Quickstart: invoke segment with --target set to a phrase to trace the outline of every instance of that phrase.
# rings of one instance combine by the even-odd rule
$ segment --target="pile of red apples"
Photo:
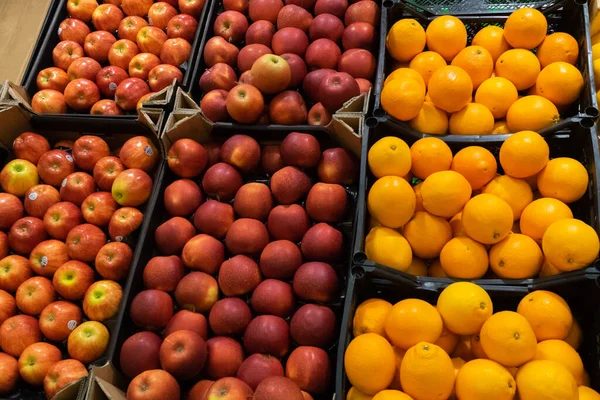
[[[256,140],[246,135],[234,135],[221,145],[213,143],[202,145],[190,139],[180,139],[168,150],[168,164],[176,179],[164,189],[164,214],[169,218],[155,230],[154,238],[158,255],[150,259],[143,271],[144,289],[133,298],[129,312],[132,321],[140,331],[127,339],[120,350],[120,369],[131,381],[127,393],[128,399],[179,399],[189,387],[188,399],[265,400],[304,400],[329,391],[333,368],[328,352],[337,340],[336,316],[329,306],[339,302],[341,289],[337,276],[344,273],[343,267],[333,268],[343,263],[344,235],[335,227],[350,215],[351,207],[346,188],[357,180],[357,160],[342,148],[322,149],[313,135],[292,132],[278,145],[260,146]]]
[[[207,41],[203,55],[207,69],[201,77],[199,83],[203,96],[200,107],[207,118],[216,123],[230,119],[240,123],[280,124],[285,125],[328,125],[332,116],[348,100],[369,91],[376,66],[374,54],[380,11],[376,2],[371,0],[350,0],[351,4],[346,0],[284,0],[259,0],[223,0],[224,11],[216,17],[213,28],[214,36]]]
[[[60,42],[53,50],[52,55],[54,66],[40,71],[36,81],[39,91],[33,96],[32,107],[35,112],[59,114],[66,113],[68,109],[82,113],[88,112],[95,115],[119,115],[139,109],[150,96],[172,84],[174,80],[181,82],[183,78],[182,69],[186,70],[194,38],[205,0],[167,0],[156,2],[152,0],[105,0],[100,6],[97,0],[69,0],[66,7],[70,17],[60,23],[58,31]]]
[[[122,145],[117,157],[112,155],[107,142],[96,136],[82,136],[75,141],[59,141],[51,148],[47,139],[37,133],[25,132],[13,142],[13,159],[0,171],[0,312],[0,397],[13,394],[20,387],[20,382],[43,389],[49,400],[66,385],[88,375],[86,365],[93,362],[103,354],[109,342],[109,332],[103,323],[117,315],[122,296],[122,286],[118,283],[127,277],[133,255],[130,238],[142,223],[143,213],[135,207],[142,206],[150,196],[153,181],[149,175],[159,160],[159,155],[152,143],[142,136],[133,137]],[[63,354],[68,354],[69,359],[63,360]]]

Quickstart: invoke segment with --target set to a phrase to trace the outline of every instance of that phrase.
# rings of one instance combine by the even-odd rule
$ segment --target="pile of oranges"
[[[376,142],[368,151],[368,165],[376,180],[368,192],[367,204],[370,215],[370,231],[365,240],[365,251],[368,259],[389,267],[416,275],[470,279],[494,276],[505,279],[524,279],[539,276],[544,277],[587,267],[595,261],[600,249],[599,234],[590,226],[574,217],[568,205],[580,199],[587,192],[589,180],[587,169],[578,161],[567,157],[549,159],[549,147],[543,137],[532,131],[522,131],[509,136],[499,150],[499,164],[490,150],[477,146],[466,147],[454,154],[445,142],[435,137],[422,138],[409,146],[399,137],[385,137]],[[500,166],[505,175],[497,174]]]
[[[389,55],[398,62],[398,67],[386,78],[381,95],[381,105],[387,113],[401,121],[408,121],[412,128],[423,133],[436,134],[479,135],[512,133],[527,130],[539,131],[560,121],[560,111],[567,108],[577,100],[584,85],[582,74],[574,65],[578,61],[579,47],[577,40],[567,33],[559,32],[547,35],[548,25],[545,16],[537,9],[523,8],[513,12],[508,18],[503,28],[491,25],[483,28],[474,36],[471,45],[467,47],[467,31],[462,21],[452,16],[438,16],[425,29],[415,19],[403,19],[395,23],[387,34],[386,44]]]
[[[520,400],[560,399],[569,400],[587,400],[600,399],[600,394],[588,387],[589,379],[577,350],[583,340],[581,330],[564,298],[552,292],[540,290],[530,293],[521,300],[516,311],[501,311],[495,313],[491,298],[481,287],[469,282],[458,282],[450,285],[442,291],[435,306],[419,299],[405,299],[393,305],[383,299],[371,299],[364,302],[357,308],[353,322],[353,339],[346,350],[344,359],[345,371],[352,386],[345,400],[423,400],[456,398],[462,400],[513,400],[517,394]]]

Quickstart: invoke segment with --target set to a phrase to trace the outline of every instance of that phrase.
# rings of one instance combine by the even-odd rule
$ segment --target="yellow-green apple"
[[[122,289],[119,284],[111,280],[102,280],[92,284],[88,289],[83,300],[83,310],[89,320],[96,321],[105,321],[115,316],[118,311],[122,296]]]
[[[305,8],[295,4],[286,4],[280,11],[277,18],[277,28],[282,29],[288,27],[292,27],[300,29],[307,33],[313,21],[313,18],[310,12]]]
[[[41,386],[46,375],[50,368],[62,359],[61,351],[55,346],[45,342],[33,343],[22,351],[18,361],[20,374],[24,381],[35,386]]]
[[[203,338],[196,332],[185,330],[180,330],[172,333],[165,338],[161,346],[159,354],[161,367],[178,379],[191,379],[199,375],[202,370],[207,359],[208,354],[207,345]]]
[[[96,257],[94,264],[97,272],[105,279],[118,281],[123,279],[127,276],[133,255],[131,248],[126,243],[120,242],[110,242],[102,247]]]
[[[311,25],[309,31],[310,40],[315,41],[322,38],[330,40],[337,43],[342,38],[345,28],[343,23],[337,16],[327,13],[316,15]]]
[[[247,84],[241,84],[234,87],[228,94],[226,104],[229,115],[238,122],[243,123],[250,124],[254,122],[260,117],[264,110],[264,99],[260,90],[255,86]]]
[[[216,197],[220,201],[228,201],[233,199],[238,189],[242,186],[243,182],[241,174],[232,165],[222,162],[220,162],[210,167],[205,174],[202,181],[203,188],[207,195]]]
[[[53,58],[53,62],[55,66],[63,70],[63,71],[67,71],[69,66],[75,59],[79,58],[84,57],[84,51],[83,47],[79,44],[73,41],[66,40],[58,43],[53,50],[52,54]]]
[[[33,276],[33,273],[29,267],[28,259],[18,255],[9,255],[0,260],[0,289],[14,293],[21,284]]]
[[[16,301],[14,297],[6,291],[0,289],[0,325],[6,320],[11,317],[15,315],[17,311]]]
[[[168,38],[165,32],[160,29],[156,27],[150,26],[142,27],[136,36],[136,40],[139,50],[144,53],[151,53],[157,56],[160,56],[163,46],[165,42]]]
[[[206,398],[205,396],[212,385],[215,382],[211,380],[201,380],[194,385],[190,390],[187,395],[189,400],[203,400]]]
[[[194,18],[199,19],[202,13],[205,4],[205,0],[178,0],[179,11],[183,14],[187,14],[193,16]]]
[[[248,22],[246,16],[240,12],[231,10],[225,11],[218,15],[213,26],[213,35],[222,37],[230,43],[236,44],[240,43],[244,40],[246,32],[248,28]]]
[[[145,371],[135,377],[130,383],[127,390],[127,399],[134,400],[165,399],[179,399],[181,395],[180,387],[176,379],[167,372],[161,369],[154,369]]]
[[[343,53],[338,64],[338,71],[347,73],[356,78],[371,79],[375,71],[376,65],[376,61],[372,53],[367,50],[360,48],[353,48]],[[360,87],[359,92],[360,94]]]
[[[102,63],[108,62],[108,57],[109,51],[112,45],[116,42],[116,38],[110,32],[106,31],[94,31],[87,36],[85,40],[84,47],[84,51],[88,56],[93,58]]]
[[[114,5],[110,4],[102,4],[97,7],[94,11],[92,15],[92,22],[94,26],[97,30],[113,32],[117,30],[121,21],[124,17],[124,15],[120,8]]]
[[[94,225],[88,224],[82,224],[72,229],[67,236],[66,242],[68,254],[72,259],[85,262],[93,262],[99,250],[106,242],[106,237],[103,231]]]
[[[334,313],[330,308],[314,304],[306,304],[296,311],[290,322],[290,333],[295,342],[304,346],[313,346],[325,348],[332,344],[335,339],[336,327],[336,318]]]
[[[342,148],[332,148],[324,151],[318,166],[318,176],[320,181],[327,183],[335,183],[343,185],[353,184],[358,176],[358,162],[354,156],[346,150]]]
[[[111,240],[121,241],[139,228],[143,220],[143,213],[137,209],[132,207],[123,207],[117,210],[116,210],[109,221],[108,230]]]
[[[222,243],[213,237],[205,234],[201,234],[195,236],[187,242],[182,251],[182,261],[187,268],[204,272],[211,274],[216,274],[224,260],[225,254],[225,249]]]
[[[38,184],[39,180],[37,168],[34,164],[26,160],[20,159],[15,159],[6,164],[0,173],[0,185],[5,192],[19,197],[24,196],[28,189]]]
[[[202,203],[204,199],[201,191],[198,185],[190,179],[180,179],[167,186],[164,192],[164,201],[165,207],[169,215],[174,216],[179,216],[184,217],[192,214]]]
[[[314,10],[316,15],[327,14],[331,14],[339,18],[343,18],[345,12],[348,7],[348,0],[317,0],[315,4]]]
[[[130,40],[126,39],[120,39],[113,44],[109,50],[108,59],[111,65],[119,67],[124,70],[128,69],[130,62],[132,58],[140,52],[136,43]]]
[[[69,67],[67,71],[68,76],[71,81],[77,79],[83,78],[94,82],[98,73],[102,68],[98,62],[92,58],[88,57],[82,57],[73,61]]]
[[[243,381],[234,377],[225,377],[214,382],[206,394],[206,399],[211,400],[216,400],[222,398],[241,400],[250,398],[254,398],[252,389]]]
[[[62,265],[69,260],[67,253],[67,248],[65,243],[54,239],[53,239],[40,242],[31,252],[29,260],[30,267],[36,274],[50,278],[54,275],[55,271]]]
[[[120,159],[126,168],[135,168],[140,169],[146,172],[151,172],[158,161],[159,153],[150,139],[144,136],[136,136],[126,141],[121,148],[119,154]]]
[[[219,287],[226,296],[239,296],[250,293],[257,287],[261,280],[260,270],[257,264],[250,258],[242,255],[238,255],[229,259],[222,264],[218,273],[218,279]]]
[[[79,380],[82,378],[87,377],[88,374],[87,369],[81,362],[71,359],[63,360],[55,364],[49,369],[43,382],[44,387],[44,391],[48,399],[53,399],[57,393],[70,384]]]
[[[225,63],[233,67],[236,66],[239,49],[234,45],[228,42],[223,38],[219,36],[214,36],[208,40],[205,46],[203,54],[205,64],[210,67],[218,63]]]
[[[173,292],[176,288],[179,282],[185,274],[184,264],[178,256],[155,256],[146,265],[144,269],[143,276],[144,286],[148,289],[155,289],[167,292]]]
[[[74,204],[69,202],[60,202],[50,207],[45,213],[43,222],[45,230],[52,238],[60,240],[65,240],[70,230],[84,222],[80,208]]]
[[[296,272],[293,279],[293,284],[294,292],[300,299],[316,301],[322,303],[328,303],[337,295],[339,286],[337,275],[334,270],[330,265],[323,262],[307,262],[301,266]],[[324,242],[329,245],[329,236],[323,235]],[[312,234],[314,227],[309,230],[305,236]],[[319,228],[323,225],[329,225],[322,223],[314,225]]]
[[[161,368],[160,364],[159,353],[162,340],[158,335],[152,332],[145,331],[136,333],[128,338],[123,344],[120,351],[120,364],[121,370],[126,377],[133,378],[143,372],[149,370]]]
[[[270,47],[272,43],[272,39],[275,33],[275,29],[274,24],[270,22],[265,20],[260,20],[251,24],[246,31],[245,40],[246,45],[253,44],[262,44],[268,47]]]
[[[209,311],[219,298],[219,287],[216,280],[211,276],[202,272],[195,271],[186,275],[179,283],[176,289],[175,294],[176,301],[180,308],[189,310],[195,312],[199,312],[204,313]]]
[[[171,65],[178,67],[181,66],[189,59],[191,51],[191,44],[186,40],[182,38],[171,38],[166,40],[161,51],[160,57],[163,63]]]
[[[9,355],[4,353],[0,353],[0,395],[9,395],[15,390],[16,386],[19,381],[19,369],[17,360],[13,357]]]
[[[203,171],[206,166],[208,158],[207,152],[203,146],[197,142],[191,139],[179,139],[170,147],[167,156],[168,165],[172,172],[182,178],[192,178],[199,175]]]
[[[236,74],[232,67],[224,63],[218,63],[205,70],[201,76],[199,83],[200,87],[203,92],[208,92],[216,89],[220,89],[228,91],[235,87],[237,78]]]
[[[56,300],[56,293],[51,281],[45,277],[35,276],[22,283],[17,289],[15,297],[18,308],[22,313],[34,316],[39,315],[46,306]]]
[[[83,202],[81,208],[84,219],[91,224],[102,227],[107,226],[112,216],[118,207],[110,192],[94,192],[87,197]]]
[[[157,92],[163,89],[172,84],[174,80],[176,80],[181,83],[183,79],[183,75],[180,69],[174,65],[166,64],[160,64],[152,69],[149,74],[148,79],[149,84],[152,91]]]
[[[133,15],[134,16],[145,17],[148,13],[149,10],[153,3],[153,0],[123,0],[121,5],[123,10],[125,14],[129,16]]]
[[[191,43],[194,39],[198,24],[197,20],[190,15],[186,14],[180,14],[171,18],[168,23],[166,31],[169,38],[182,38],[186,40]]]
[[[165,292],[158,290],[151,289],[140,292],[136,295],[131,303],[130,310],[130,315],[132,320],[136,326],[142,329],[152,331],[162,331],[170,319],[173,315],[173,302],[171,296]]]
[[[308,115],[306,105],[302,96],[297,91],[287,90],[280,93],[272,99],[269,105],[269,118],[272,124],[291,125],[300,125],[306,123]]]
[[[285,377],[275,376],[271,376],[264,379],[257,387],[253,399],[256,400],[306,400],[300,389],[291,379]]]
[[[119,83],[115,92],[115,100],[120,108],[126,111],[130,111],[135,110],[137,103],[141,97],[150,92],[150,89],[146,83],[146,82],[139,78],[128,78]]]
[[[60,23],[59,28],[59,39],[62,41],[68,40],[73,41],[83,46],[86,37],[91,31],[87,24],[80,20],[75,18],[67,18]]]
[[[67,105],[63,94],[58,91],[50,89],[45,89],[38,92],[33,96],[31,105],[34,112],[41,114],[63,114],[67,112]]]
[[[20,314],[9,318],[2,323],[0,327],[0,346],[4,352],[14,357],[18,357],[22,354],[23,350],[29,346],[42,340],[42,334],[39,328],[39,324],[37,319],[28,315]]]
[[[276,357],[266,354],[261,354],[257,353],[251,355],[242,362],[235,376],[243,381],[254,390],[256,390],[257,386],[265,379],[271,376],[284,376],[284,370],[282,364]]]
[[[38,173],[40,177],[45,183],[56,187],[60,186],[65,178],[69,175],[75,172],[75,166],[73,158],[70,154],[63,150],[59,149],[53,149],[43,154],[40,158],[37,164]]]
[[[40,184],[30,187],[25,194],[24,201],[24,208],[28,215],[38,218],[43,218],[47,210],[53,205],[60,202],[60,194],[55,188],[49,185]]]
[[[253,319],[247,327],[243,337],[244,343],[244,347],[249,354],[260,353],[267,353],[279,357],[285,356],[289,350],[289,327],[287,322],[283,319],[279,317],[271,315],[262,315]]]
[[[326,351],[320,348],[309,346],[300,346],[291,353],[286,363],[286,376],[292,380],[301,389],[314,394],[320,394],[326,391],[330,383],[331,370],[329,357]]]
[[[244,353],[241,344],[237,341],[231,338],[222,336],[218,336],[210,339],[206,342],[208,350],[208,357],[206,362],[205,371],[211,379],[218,379],[235,376],[244,359]]]
[[[172,317],[165,328],[163,335],[166,337],[174,332],[182,330],[192,331],[198,333],[204,340],[208,340],[208,327],[206,319],[204,315],[186,310],[181,310]]]
[[[7,230],[11,227],[14,222],[23,217],[24,207],[20,200],[15,196],[11,194],[7,193],[0,193],[0,229]]]
[[[110,191],[112,187],[112,184],[120,172],[124,171],[125,168],[120,158],[113,156],[105,156],[97,161],[93,169],[93,177],[99,189],[103,191]]]
[[[100,100],[100,93],[96,84],[90,80],[86,79],[77,79],[70,82],[67,86],[64,93],[64,98],[67,105],[77,111],[88,111],[96,102]]]
[[[95,183],[91,175],[84,172],[76,172],[66,177],[64,181],[62,182],[60,190],[60,195],[63,201],[71,202],[79,206],[82,204],[86,197],[95,192]]]
[[[227,232],[234,220],[234,212],[233,208],[230,204],[224,203],[214,200],[209,200],[198,208],[194,216],[193,223],[197,230],[219,239],[225,238]]]
[[[69,77],[67,73],[63,70],[59,68],[54,67],[50,67],[40,71],[36,79],[37,88],[41,90],[46,89],[50,89],[58,91],[63,92],[65,88],[69,81]]]
[[[272,45],[273,53],[279,55],[287,53],[291,53],[296,54],[302,57],[307,53],[307,49],[309,46],[309,41],[308,37],[304,31],[300,29],[291,27],[287,27],[277,31],[274,35],[272,41]]]
[[[345,102],[355,97],[360,95],[360,89],[357,82],[350,74],[343,72],[339,72],[330,75],[321,81],[319,88],[319,97],[320,101],[326,109],[332,113],[334,113],[342,107]],[[363,51],[358,49],[357,49],[352,50]]]
[[[39,320],[40,329],[44,336],[50,341],[59,342],[66,340],[73,329],[82,322],[83,315],[81,309],[76,305],[67,301],[57,301],[50,304],[44,308],[40,315]]]
[[[74,160],[77,166],[82,169],[88,171],[92,171],[97,161],[103,157],[110,155],[110,149],[108,145],[104,140],[97,136],[89,135],[84,135],[77,139],[74,143],[72,151]]]
[[[95,274],[93,269],[81,261],[71,260],[59,267],[55,273],[53,279],[53,285],[59,295],[66,300],[75,301],[81,300],[90,286],[95,282]]]
[[[221,122],[226,120],[228,116],[226,105],[226,101],[228,93],[228,91],[220,89],[214,89],[205,94],[200,103],[200,107],[205,117],[214,122]]]
[[[108,346],[110,335],[108,330],[102,323],[95,321],[86,321],[72,331],[68,338],[67,346],[70,357],[83,363],[88,364],[99,358],[105,351]]]
[[[326,126],[331,122],[332,116],[330,112],[326,110],[324,106],[319,102],[312,106],[308,114],[308,124],[315,126]]]
[[[123,113],[114,100],[102,99],[104,100],[100,100],[93,105],[90,111],[90,115],[122,115]]]
[[[94,11],[98,6],[97,0],[69,0],[67,3],[67,10],[70,16],[77,19],[81,20],[84,22],[90,22]]]
[[[347,27],[354,23],[359,22],[365,22],[370,24],[374,26],[379,26],[380,20],[380,12],[379,7],[376,2],[369,0],[365,2],[360,1],[353,4],[349,6],[345,12],[344,17],[344,22]]]
[[[135,56],[134,56],[129,65],[128,69],[130,77],[135,78],[139,78],[143,80],[147,79],[151,70],[156,66],[160,65],[160,59],[156,55],[149,53],[141,53]]]
[[[273,94],[278,93],[284,90],[289,86],[291,78],[291,71],[287,61],[277,55],[269,54],[265,54],[258,58],[253,64],[251,68],[252,82],[260,91],[266,94]],[[285,28],[288,29],[296,29],[294,28]]]
[[[257,1],[251,1],[249,5],[249,16],[252,21],[265,20],[275,24],[277,20],[277,16],[284,5],[281,0],[259,0]]]
[[[148,174],[142,170],[138,169],[127,169],[119,174],[113,183],[112,190],[113,197],[121,206],[136,207],[141,205],[146,202],[150,195],[152,188],[152,180]]]
[[[337,68],[338,62],[341,56],[341,51],[337,44],[330,39],[320,38],[311,43],[306,50],[305,61],[310,69],[333,69]]]
[[[212,308],[209,315],[209,321],[211,329],[215,335],[230,336],[242,336],[247,326],[253,318],[249,307],[247,303],[239,298],[232,297],[222,299],[216,302]]]
[[[148,11],[148,20],[151,25],[158,28],[162,30],[166,30],[169,20],[178,14],[177,9],[170,4],[165,2],[160,1],[153,4]]]
[[[16,221],[11,227],[8,234],[9,247],[16,253],[21,254],[29,254],[37,244],[47,239],[47,235],[44,229],[43,221],[38,218],[32,217],[25,217]]]
[[[137,16],[126,16],[120,23],[118,29],[118,37],[121,39],[126,39],[136,43],[138,33],[143,27],[148,26],[147,22],[144,18]]]

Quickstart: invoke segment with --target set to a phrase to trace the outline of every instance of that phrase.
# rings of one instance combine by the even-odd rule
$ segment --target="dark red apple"
[[[289,327],[287,322],[283,319],[279,317],[271,315],[262,315],[253,319],[248,326],[244,334],[244,347],[249,354],[260,353],[265,353],[280,357],[285,356],[289,350]]]
[[[125,376],[131,379],[145,371],[156,369],[160,369],[160,364],[159,353],[162,342],[161,338],[153,332],[143,331],[130,336],[123,344],[120,351],[120,364],[121,370]]]
[[[319,86],[319,97],[321,102],[326,109],[332,113],[334,113],[342,107],[345,102],[359,95],[360,95],[360,89],[357,82],[355,80],[350,74],[343,72],[338,72],[329,76],[322,81]],[[363,50],[354,49],[360,51],[365,51]]]
[[[286,376],[292,380],[301,389],[314,394],[320,394],[326,391],[330,383],[331,369],[329,357],[325,350],[316,347],[308,346],[300,346],[291,353],[286,363]]]
[[[203,202],[203,196],[200,189],[196,183],[188,179],[180,179],[167,186],[164,192],[164,204],[167,211],[171,216],[179,216],[184,217],[193,213]]]
[[[214,35],[222,37],[230,43],[237,44],[243,41],[248,27],[248,22],[245,16],[239,11],[228,10],[223,12],[217,16],[213,26]]]
[[[181,217],[173,217],[158,227],[155,232],[155,239],[158,250],[163,254],[168,255],[172,255],[180,253],[187,241],[193,237],[196,232],[194,226],[187,220]]]
[[[295,273],[302,263],[302,256],[298,247],[292,242],[285,240],[278,240],[268,244],[263,251],[260,258],[260,268],[263,275],[267,278],[271,278],[284,280],[288,280],[292,279]]]
[[[343,53],[338,64],[338,72],[345,72],[356,78],[371,79],[374,73],[376,66],[376,61],[372,53],[367,50],[360,48],[353,48]]]
[[[226,296],[239,296],[250,293],[257,287],[261,280],[261,276],[258,264],[248,257],[242,255],[238,255],[229,259],[222,264],[219,272],[218,279],[219,287]]]
[[[284,6],[283,2],[280,0],[254,0],[250,1],[249,8],[249,16],[252,21],[266,20],[274,24],[276,23],[279,12]]]
[[[205,367],[205,371],[211,379],[217,380],[222,378],[235,376],[244,359],[244,353],[241,344],[232,338],[221,336],[211,338],[207,342],[208,352],[208,356]]]
[[[345,13],[344,18],[344,22],[347,27],[354,23],[359,22],[365,22],[377,27],[380,23],[380,12],[379,7],[375,1],[369,0],[365,0],[363,1],[359,1],[349,6]]]
[[[202,181],[202,185],[204,190],[208,196],[215,197],[219,200],[228,201],[234,198],[236,191],[242,186],[243,182],[242,177],[236,169],[227,163],[221,162],[214,165],[207,170]]]
[[[290,81],[289,88],[296,88],[300,87],[307,73],[307,67],[304,61],[301,57],[296,54],[290,53],[286,53],[281,55],[282,58],[287,61],[291,72],[291,77]]]
[[[251,44],[247,45],[241,49],[238,55],[237,62],[238,69],[242,72],[250,70],[255,61],[262,56],[266,54],[273,54],[270,48],[262,44]]]
[[[270,175],[274,174],[277,171],[285,166],[285,164],[281,158],[280,151],[280,146],[276,145],[267,145],[262,148],[261,167],[263,171]]]
[[[269,241],[269,236],[266,226],[260,221],[249,218],[242,218],[234,221],[227,232],[225,242],[228,250],[233,254],[243,254],[256,255],[260,254]]]
[[[332,120],[332,116],[330,112],[326,110],[324,106],[319,102],[312,106],[308,114],[308,124],[315,126],[325,126],[329,124]]]
[[[291,335],[295,342],[304,346],[313,346],[326,348],[332,344],[336,338],[336,318],[334,312],[328,307],[312,304],[306,304],[296,311],[290,322],[290,327]]]
[[[227,91],[231,90],[236,84],[237,77],[235,72],[232,67],[224,63],[217,63],[205,71],[201,76],[199,83],[200,87],[203,92],[208,92],[212,90],[219,89]]]
[[[219,299],[219,286],[213,277],[203,272],[194,271],[186,275],[179,283],[175,292],[175,296],[178,306],[182,309],[186,309],[195,312],[205,313],[209,312],[212,307]]]
[[[259,220],[266,220],[272,207],[272,196],[269,187],[263,183],[251,182],[241,187],[237,192],[233,204],[235,212],[242,218],[251,218]]]
[[[205,63],[209,68],[218,63],[225,63],[231,66],[235,66],[237,61],[239,50],[236,46],[228,42],[223,38],[219,36],[214,36],[208,40],[205,46],[203,54]]]
[[[148,289],[155,289],[167,292],[174,292],[178,284],[185,274],[184,266],[181,260],[178,256],[154,256],[145,266],[143,274],[143,278],[144,286]]]
[[[280,30],[287,27],[292,27],[300,29],[304,31],[304,32],[308,32],[310,26],[313,21],[312,15],[304,8],[300,6],[293,4],[287,4],[280,10],[278,15],[277,22],[277,28]]]
[[[194,216],[194,225],[199,231],[220,239],[224,238],[234,220],[234,211],[231,205],[213,200],[209,200],[198,208]]]
[[[247,303],[239,298],[233,297],[222,299],[216,302],[212,308],[209,315],[209,321],[211,329],[216,335],[235,336],[241,336],[252,319],[252,315]]]
[[[268,47],[270,47],[272,43],[272,39],[275,33],[275,28],[272,22],[264,20],[260,20],[251,24],[246,32],[245,41],[246,45],[253,44],[262,44]]]
[[[287,27],[277,31],[274,35],[272,41],[272,47],[274,54],[280,55],[287,53],[292,53],[304,57],[308,47],[310,47],[308,37],[304,31],[300,29],[292,27]]]
[[[146,290],[137,294],[132,301],[130,308],[130,316],[135,325],[142,329],[153,331],[161,331],[167,324],[173,314],[173,303],[170,295],[165,292],[158,290]]]
[[[296,202],[307,194],[312,186],[310,178],[303,171],[291,166],[287,166],[274,173],[271,179],[271,190],[275,198],[280,204],[285,205],[296,203]]]
[[[321,38],[329,39],[334,42],[338,42],[342,37],[345,28],[343,22],[335,15],[327,13],[323,13],[316,16],[310,27],[309,34],[311,40],[314,41]]]
[[[348,0],[316,0],[315,7],[314,11],[316,16],[323,14],[328,13],[333,15],[339,18],[343,18],[347,8],[348,8]]]
[[[314,102],[319,102],[319,89],[320,83],[324,80],[329,76],[335,73],[336,71],[332,69],[318,69],[308,73],[303,81],[303,90],[310,100]]]
[[[254,390],[256,390],[257,386],[265,379],[272,376],[284,377],[284,370],[282,364],[276,357],[266,354],[256,354],[249,355],[240,366],[237,373],[237,378],[245,382]]]
[[[173,375],[175,378],[184,380],[193,378],[199,375],[203,368],[208,356],[207,344],[201,336],[196,332],[185,330],[180,330],[172,333],[165,338],[161,346],[159,354],[161,366],[166,371]]]
[[[302,96],[297,91],[287,90],[274,97],[269,105],[269,116],[271,123],[285,125],[301,125],[306,123],[307,119],[307,109]]]
[[[309,215],[313,220],[333,223],[340,222],[345,215],[347,202],[347,195],[345,189],[340,185],[336,184],[316,183],[307,196],[305,207]]]
[[[267,226],[271,237],[276,240],[287,240],[293,242],[299,242],[309,228],[310,222],[308,215],[304,209],[304,208],[297,204],[293,204],[289,205],[280,205],[275,207],[269,214]]]
[[[169,321],[163,333],[164,337],[168,336],[172,333],[181,330],[186,330],[195,332],[201,336],[204,340],[208,340],[208,325],[204,315],[186,310],[181,310],[176,313]]]
[[[254,400],[303,400],[305,399],[302,392],[294,382],[288,378],[277,376],[266,377],[258,386],[255,393]]]
[[[295,309],[296,304],[294,295],[290,284],[274,279],[267,279],[260,283],[253,291],[251,301],[252,307],[257,314],[270,314],[285,318],[289,317]]]
[[[200,103],[200,108],[205,117],[214,122],[222,122],[227,120],[228,114],[226,104],[228,93],[228,91],[219,89],[214,89],[205,94]]]
[[[335,183],[343,185],[348,185],[354,183],[358,176],[358,162],[354,156],[345,149],[341,148],[332,148],[324,151],[318,166],[318,176],[320,181],[327,183]]]
[[[213,275],[217,273],[221,264],[223,263],[225,256],[225,249],[222,243],[213,237],[205,234],[201,234],[193,237],[187,242],[182,251],[182,261],[187,268],[204,272]]]
[[[207,153],[204,147],[196,141],[189,139],[178,139],[171,147],[168,152],[167,157],[169,168],[178,176],[182,178],[191,178],[200,174],[206,166],[207,162]]]
[[[341,56],[341,51],[337,44],[330,39],[320,38],[311,43],[306,50],[305,60],[310,69],[333,69],[337,68],[339,60]]]
[[[17,254],[21,254],[28,255],[37,244],[47,239],[47,235],[45,230],[43,221],[38,218],[32,217],[25,217],[16,221],[11,227],[8,233],[8,240],[10,248]]]
[[[321,303],[328,303],[334,299],[338,291],[338,279],[334,269],[328,264],[321,262],[309,262],[302,265],[296,272],[294,276],[293,285],[295,293],[300,299],[317,301]]]

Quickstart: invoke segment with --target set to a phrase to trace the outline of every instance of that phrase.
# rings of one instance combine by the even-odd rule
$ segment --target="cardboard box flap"
[[[2,133],[0,136],[0,146],[10,152],[12,148],[13,141],[21,134],[26,131],[30,130],[30,126],[29,122],[32,115],[17,105],[12,105],[0,110],[0,118],[3,122]]]
[[[1,102],[9,104],[19,104],[21,105],[30,111],[34,112],[33,111],[30,105],[31,103],[31,99],[25,89],[9,81],[6,81],[0,99]]]
[[[212,129],[213,125],[199,110],[180,109],[174,111],[169,117],[165,125],[165,127],[160,138],[164,145],[165,149],[169,149],[173,142],[179,139],[186,138],[193,139],[201,143],[209,142],[211,138],[210,133]]]
[[[174,106],[174,110],[184,109],[201,110],[199,106],[193,99],[190,94],[184,91],[180,88],[178,88],[177,91]]]
[[[160,109],[146,108],[142,108],[138,110],[138,116],[139,122],[151,129],[158,139],[159,135],[160,129],[164,119],[164,112]]]
[[[108,361],[104,366],[98,367],[92,367],[89,377],[87,388],[86,400],[101,400],[105,399],[114,400],[126,400],[126,393],[119,388],[122,388],[126,389],[128,385],[126,380]]]
[[[87,377],[83,377],[83,378],[71,383],[58,392],[51,400],[62,400],[83,399],[85,398]]]
[[[362,125],[363,119],[361,115],[343,114],[337,114],[333,116],[331,123],[327,127],[329,134],[342,146],[348,149],[360,159],[361,155],[362,141]]]
[[[368,93],[364,93],[345,102],[343,106],[338,110],[336,111],[335,115],[342,113],[356,112],[361,114],[366,115],[368,111],[368,105],[371,92],[371,88]]]
[[[172,84],[150,96],[143,104],[143,108],[163,108],[167,107],[170,103],[174,92],[175,92],[174,88],[176,87],[176,80],[174,80],[173,84]]]

